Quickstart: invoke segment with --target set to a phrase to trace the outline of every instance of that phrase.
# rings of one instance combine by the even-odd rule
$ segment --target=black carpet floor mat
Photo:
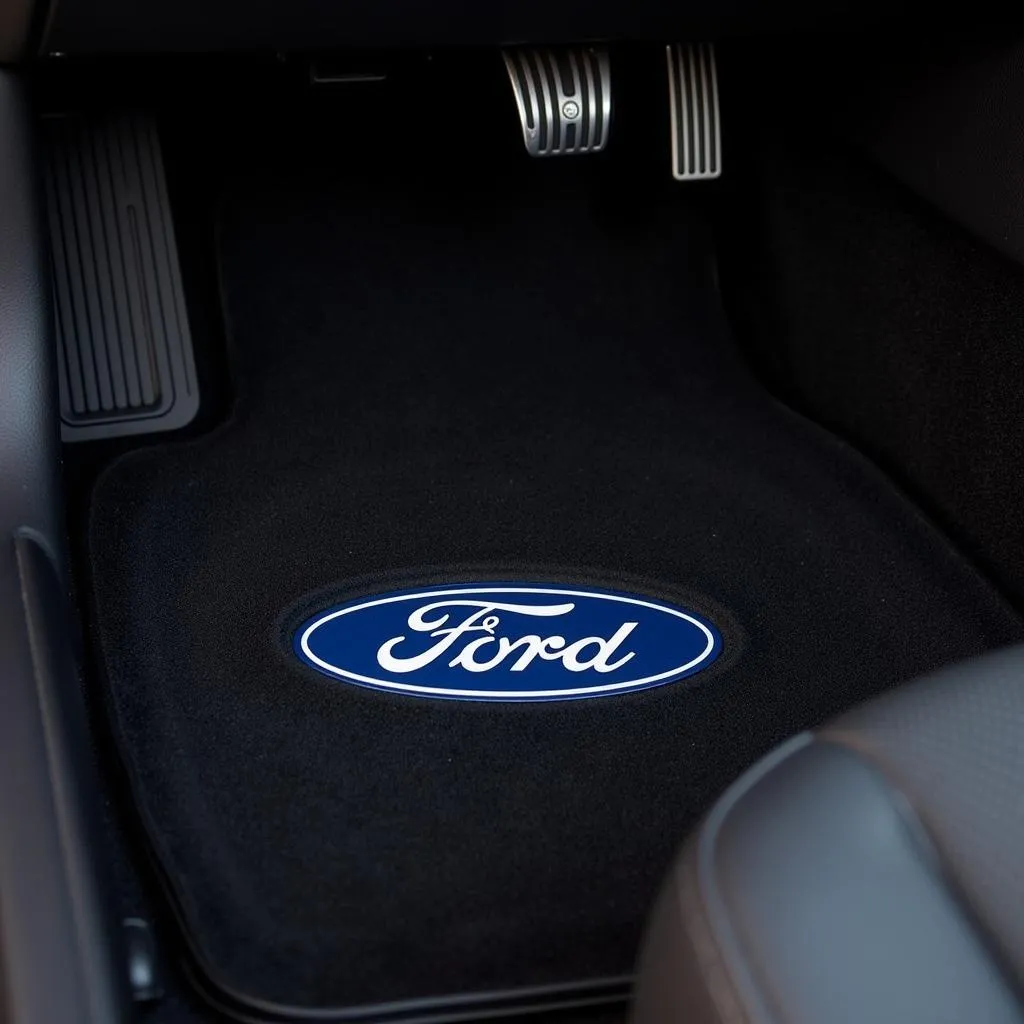
[[[1020,637],[1020,625],[988,587],[874,469],[845,446],[773,402],[750,378],[731,342],[718,306],[709,234],[681,192],[627,193],[594,162],[520,166],[500,178],[469,161],[434,175],[389,163],[320,172],[273,160],[230,184],[222,227],[222,267],[239,400],[229,424],[199,441],[148,448],[121,458],[98,482],[89,533],[96,611],[112,715],[141,814],[196,957],[213,982],[249,1000],[321,1008],[603,979],[630,973],[645,915],[679,840],[716,794],[769,746],[847,706],[928,669]],[[282,618],[312,593],[372,593],[406,577],[453,582],[486,574],[576,582],[618,582],[657,595],[680,593],[720,625],[726,649],[713,667],[692,680],[615,698],[500,705],[417,699],[358,688],[312,673],[289,652]]]

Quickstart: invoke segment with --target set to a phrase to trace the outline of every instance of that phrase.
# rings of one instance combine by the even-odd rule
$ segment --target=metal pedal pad
[[[45,120],[46,176],[53,272],[62,436],[66,442],[172,430],[188,424],[198,410],[199,397],[193,351],[161,151],[154,120],[147,116],[70,116]]]
[[[608,139],[612,109],[610,67],[607,52],[603,49],[577,47],[561,49],[543,49],[525,48],[503,51],[503,55],[518,107],[526,148],[531,157],[597,153],[604,149]]]
[[[673,176],[682,181],[713,179],[721,175],[721,127],[715,49],[712,43],[696,44],[674,44],[666,47],[671,117]]]

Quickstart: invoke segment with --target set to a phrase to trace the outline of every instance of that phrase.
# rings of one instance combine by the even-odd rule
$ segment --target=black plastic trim
[[[127,988],[118,954],[118,932],[104,900],[90,808],[96,792],[76,663],[67,587],[58,470],[56,390],[49,316],[50,285],[38,203],[26,99],[15,75],[0,70],[0,823],[0,946],[6,1019],[12,1024],[117,1024],[125,1019]]]
[[[134,54],[236,51],[264,52],[480,45],[543,44],[574,42],[671,40],[677,38],[706,39],[739,32],[827,31],[876,25],[887,28],[903,19],[916,28],[924,11],[933,25],[952,18],[920,0],[865,0],[853,5],[844,0],[777,0],[769,5],[755,0],[686,0],[672,4],[651,0],[623,4],[613,0],[520,0],[516,4],[476,3],[458,0],[429,5],[408,0],[357,3],[334,0],[266,0],[259,4],[237,0],[60,0],[50,39],[50,47],[71,54]],[[976,0],[972,14],[996,7],[995,0]]]
[[[305,1009],[254,1001],[211,985],[200,969],[188,971],[191,983],[208,1003],[222,1013],[245,1024],[387,1024],[458,1024],[596,1007],[624,1006],[630,1001],[633,979],[629,976],[548,986],[410,1000],[340,1009]]]
[[[12,63],[25,55],[28,49],[34,24],[35,0],[4,0],[0,7],[0,64]]]

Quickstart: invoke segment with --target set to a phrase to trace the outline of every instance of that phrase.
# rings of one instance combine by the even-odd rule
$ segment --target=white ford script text
[[[413,638],[401,635],[389,639],[378,648],[377,661],[384,670],[396,673],[412,673],[445,657],[450,668],[460,667],[474,673],[488,672],[515,655],[509,671],[522,672],[537,658],[547,661],[561,661],[564,668],[572,672],[591,670],[601,673],[615,672],[629,662],[636,654],[631,651],[611,660],[637,626],[638,622],[625,622],[608,638],[589,636],[570,641],[563,635],[542,636],[533,634],[511,638],[498,632],[502,624],[501,613],[522,616],[552,618],[570,615],[575,604],[530,605],[455,599],[429,604],[414,611],[408,618],[408,627],[414,634],[427,634],[434,643],[419,653],[411,653],[418,647]],[[479,634],[457,649],[458,643],[475,634]]]

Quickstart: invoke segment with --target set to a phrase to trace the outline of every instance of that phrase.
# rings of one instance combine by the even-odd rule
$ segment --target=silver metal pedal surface
[[[666,47],[671,116],[673,175],[678,181],[716,179],[721,173],[721,129],[716,59],[714,45],[709,43],[696,44],[674,44]]]
[[[521,120],[526,149],[531,156],[571,155],[598,152],[604,149],[608,139],[612,109],[610,67],[607,52],[602,49],[577,47],[565,49],[525,48],[504,51],[503,55],[512,85]]]
[[[154,121],[147,116],[71,117],[49,118],[45,123],[47,197],[53,267],[62,436],[68,442],[171,430],[188,424],[198,410],[199,398],[193,352],[160,146]]]

